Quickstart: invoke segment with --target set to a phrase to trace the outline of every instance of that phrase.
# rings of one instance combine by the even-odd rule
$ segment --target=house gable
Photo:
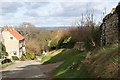
[[[15,30],[9,30],[10,34],[11,34],[18,40],[23,40],[25,38]]]

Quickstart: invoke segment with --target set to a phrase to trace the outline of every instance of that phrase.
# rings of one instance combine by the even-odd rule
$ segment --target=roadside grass
[[[45,64],[50,63],[54,63],[64,61],[74,56],[75,55],[80,53],[80,51],[75,49],[64,49],[62,52],[52,57],[48,60],[45,62],[43,63]]]
[[[95,52],[93,50],[92,54],[93,60],[93,65],[96,64],[101,64],[99,65],[104,64],[106,63],[106,65],[109,61],[110,60],[114,58],[116,55],[117,57],[118,47],[117,45],[111,45],[113,46],[108,46],[104,48],[101,48]]]
[[[45,63],[51,59],[53,57],[59,54],[65,50],[66,49],[58,49],[60,50],[55,50],[51,52],[48,52],[47,55],[42,55],[39,57],[41,61],[41,63]]]
[[[63,61],[63,63],[55,69],[53,70],[52,74],[54,78],[93,78],[97,77],[110,78],[115,77],[120,75],[117,75],[118,71],[118,66],[120,62],[120,56],[119,58],[118,53],[119,49],[117,44],[115,44],[113,45],[104,47],[97,49],[93,51],[85,52],[80,52],[79,50],[73,49],[65,49],[61,52],[58,54],[54,56],[49,56],[45,57],[45,60],[43,57],[44,63],[42,64],[53,63],[59,62]],[[91,53],[91,61],[87,60],[89,61],[89,63],[84,62],[88,59],[86,59],[86,57],[89,52]]]
[[[81,65],[81,61],[85,59],[85,54],[86,56],[85,52],[80,52],[82,53],[78,53],[73,56],[72,56],[64,61],[64,63],[62,64],[53,71],[53,76],[56,78],[70,78],[85,77],[85,76],[88,77],[89,75],[89,74],[87,70],[87,66],[86,68],[85,65]]]
[[[119,51],[118,53],[119,48],[118,50],[118,44],[114,44],[114,45],[107,46],[103,48],[101,48],[95,51],[92,51],[92,56],[91,54],[92,58],[92,61],[89,66],[89,71],[93,73],[91,74],[94,75],[96,77],[111,78],[115,77],[116,76],[117,76],[119,58],[120,58],[118,55]]]
[[[5,68],[15,63],[11,62],[10,63],[0,64],[0,68]]]
[[[46,61],[50,60],[52,56],[50,55],[44,56],[46,55],[42,55],[41,58],[41,63],[45,63]]]
[[[80,72],[81,77],[83,77],[87,74],[89,74],[88,71],[87,71],[85,66],[83,64],[82,66],[78,64],[81,64],[81,61],[85,59],[86,53],[87,52],[82,52],[76,49],[64,49],[62,52],[52,57],[48,56],[44,58],[47,58],[42,60],[47,60],[42,64],[54,63],[63,61],[63,64],[62,64],[57,68],[53,71],[53,75],[55,78],[59,78],[66,77],[67,78],[68,77],[73,78],[78,76],[77,73],[78,75],[80,71],[81,73]],[[85,72],[82,72],[83,71]]]
[[[78,51],[77,55],[73,48],[72,51],[69,51],[73,53],[73,55],[71,55],[71,58],[68,50],[68,54],[65,50],[64,53],[63,51],[64,55],[62,53],[58,56],[58,54],[56,58],[48,61],[46,62],[55,62],[52,60],[63,61],[65,62],[62,64],[53,71],[53,77],[56,78],[87,78],[102,77],[106,77],[104,78],[109,77],[107,78],[112,77],[114,77],[118,75],[114,75],[116,74],[118,69],[116,64],[114,63],[113,62],[113,58],[115,63],[116,60],[116,63],[119,62],[119,58],[116,53],[117,53],[118,49],[118,45],[114,45],[110,46],[106,46],[105,48],[100,48],[96,50],[90,52],[92,53],[91,57],[92,55],[92,61],[89,63],[82,63],[82,61],[86,60],[85,58],[88,52],[80,52]],[[58,59],[58,57],[62,57],[63,58]],[[113,71],[113,72],[110,71],[114,70]],[[65,58],[66,56],[66,60]],[[111,74],[112,72],[113,74]]]

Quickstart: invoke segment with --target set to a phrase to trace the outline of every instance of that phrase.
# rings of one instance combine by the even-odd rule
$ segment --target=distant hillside
[[[62,29],[67,29],[71,27],[69,26],[61,26],[59,27],[36,27],[39,28],[41,30],[49,30]]]

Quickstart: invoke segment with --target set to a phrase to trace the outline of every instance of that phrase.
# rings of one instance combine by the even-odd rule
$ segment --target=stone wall
[[[101,38],[101,45],[105,45],[110,44],[119,43],[120,39],[120,2],[117,7],[112,10],[110,14],[109,12],[108,16],[107,14],[103,20],[103,22],[100,27],[101,27],[101,33],[102,31]]]

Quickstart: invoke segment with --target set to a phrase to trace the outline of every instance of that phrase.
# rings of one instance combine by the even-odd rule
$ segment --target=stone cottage
[[[107,15],[104,17],[103,22],[100,27],[101,29],[101,44],[102,46],[110,44],[119,43],[120,41],[120,1],[115,9],[114,7],[111,12]]]

